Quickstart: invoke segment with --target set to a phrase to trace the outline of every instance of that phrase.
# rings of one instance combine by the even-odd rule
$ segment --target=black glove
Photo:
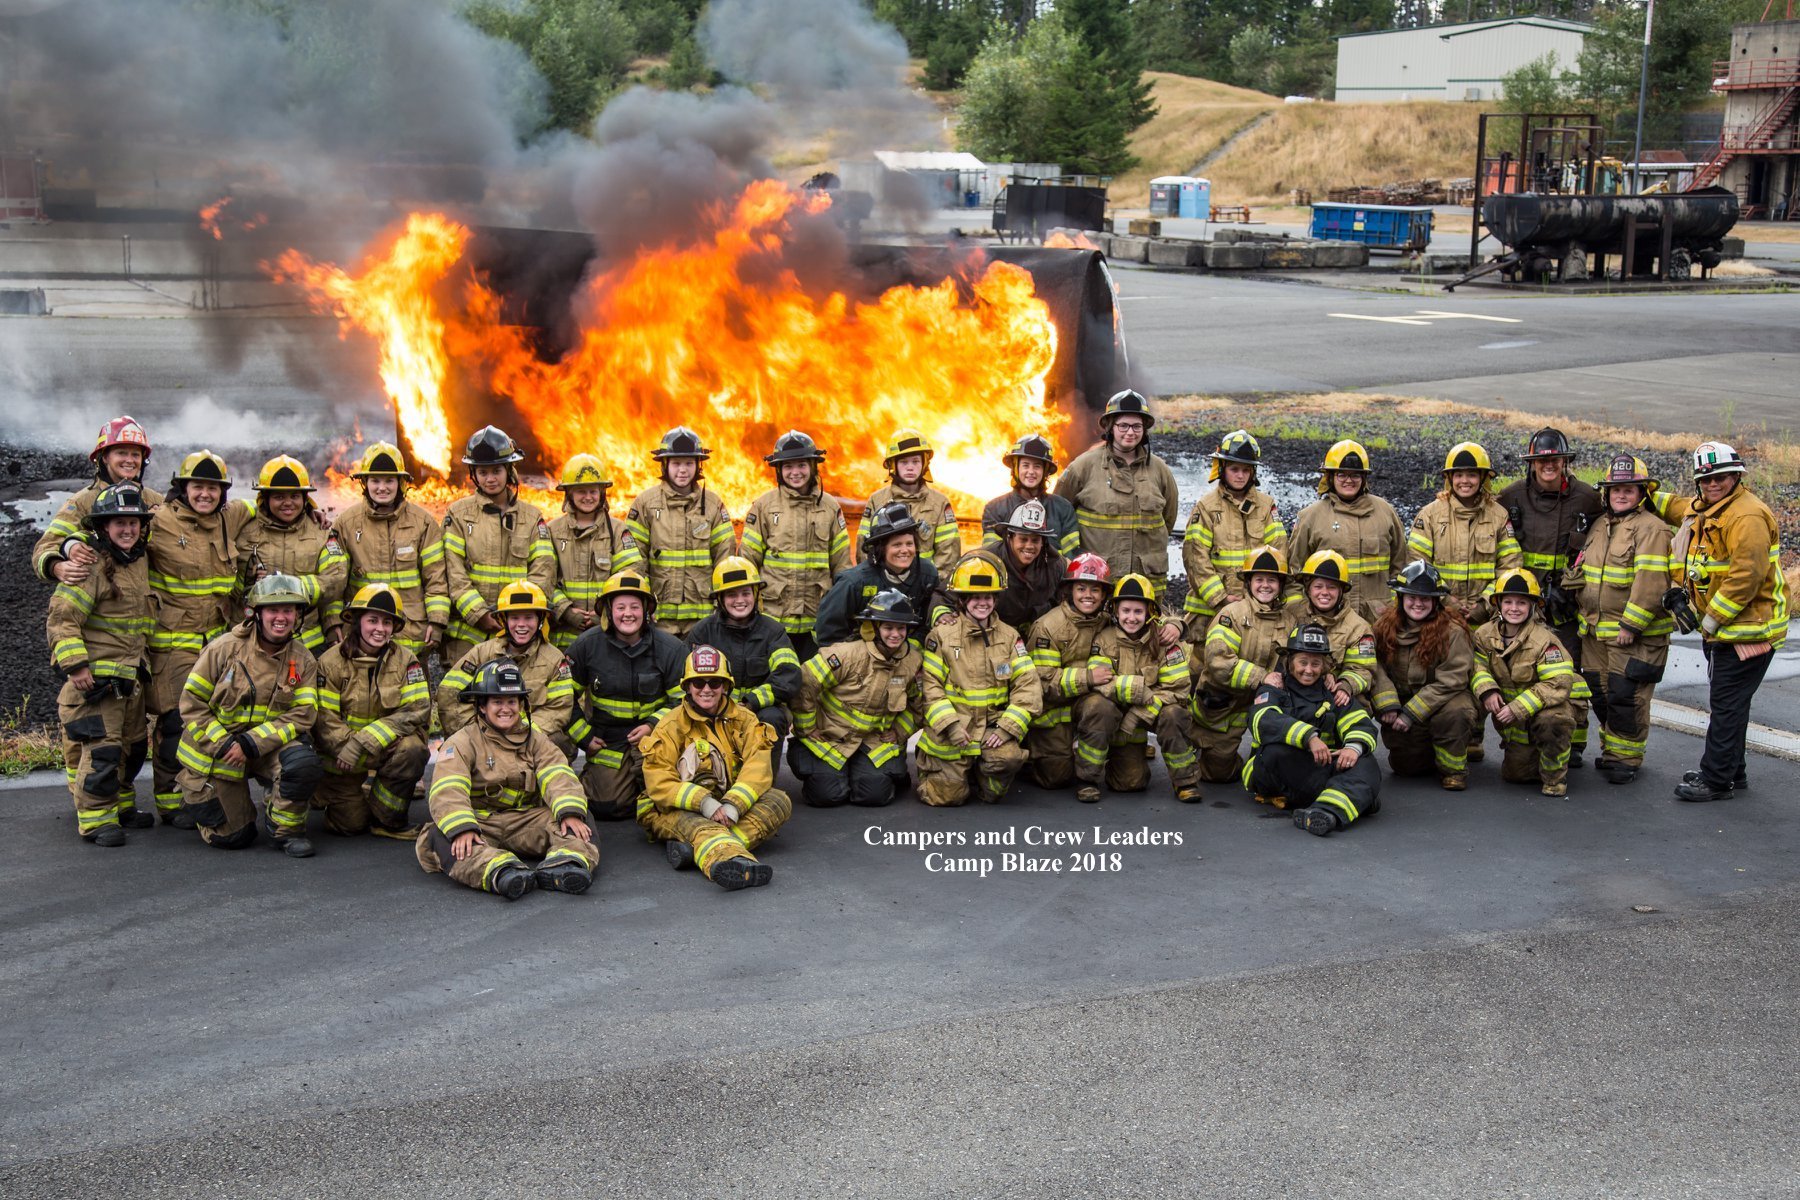
[[[1662,598],[1662,605],[1674,621],[1677,628],[1684,633],[1691,633],[1700,628],[1701,621],[1692,606],[1691,601],[1685,589],[1680,587],[1672,587],[1665,592]]]
[[[1203,710],[1216,711],[1230,708],[1233,703],[1233,698],[1230,694],[1210,689],[1203,689],[1200,693],[1200,700]]]
[[[1544,592],[1545,616],[1548,623],[1553,627],[1565,626],[1574,622],[1579,614],[1575,599],[1561,584],[1559,577],[1556,581],[1548,582]]]

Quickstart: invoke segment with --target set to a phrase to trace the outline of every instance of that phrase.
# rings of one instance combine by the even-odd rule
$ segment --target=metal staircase
[[[1800,127],[1793,119],[1800,106],[1800,59],[1770,60],[1715,63],[1714,91],[1762,90],[1776,92],[1775,100],[1751,124],[1723,129],[1719,145],[1710,159],[1697,170],[1688,191],[1714,185],[1729,164],[1744,153],[1800,151]]]

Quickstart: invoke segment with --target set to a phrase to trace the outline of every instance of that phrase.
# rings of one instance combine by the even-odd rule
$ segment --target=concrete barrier
[[[1203,265],[1204,243],[1187,240],[1159,239],[1150,241],[1147,248],[1147,261],[1152,265],[1189,268]]]
[[[1111,239],[1108,257],[1115,260],[1129,262],[1146,262],[1149,240],[1143,237],[1114,235]]]
[[[1149,218],[1134,218],[1129,221],[1128,234],[1135,237],[1156,237],[1161,235],[1161,224],[1160,220]]]
[[[1260,267],[1262,258],[1261,248],[1253,244],[1219,243],[1215,242],[1206,247],[1204,255],[1204,265],[1211,269],[1231,270],[1252,269]]]
[[[1265,243],[1259,247],[1262,257],[1261,266],[1270,269],[1305,269],[1314,266],[1312,245],[1303,243],[1289,243],[1283,244]]]
[[[1366,245],[1348,242],[1329,241],[1319,243],[1313,247],[1313,265],[1318,268],[1341,269],[1366,267],[1369,262],[1369,249]]]

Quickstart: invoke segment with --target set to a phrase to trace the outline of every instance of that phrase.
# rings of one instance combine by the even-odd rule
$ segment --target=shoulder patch
[[[423,667],[415,662],[405,670],[405,681],[409,683],[415,683],[424,681],[426,673]]]
[[[1374,636],[1370,634],[1362,637],[1359,641],[1359,650],[1373,653],[1376,643]]]
[[[1564,653],[1560,646],[1554,644],[1547,647],[1542,655],[1542,661],[1554,663],[1562,661],[1564,657]]]
[[[938,648],[938,640],[933,636],[927,638],[924,644],[926,649],[935,652]]]
[[[441,745],[439,753],[441,758],[447,759],[456,757],[456,749],[447,741]]]
[[[536,536],[544,538],[548,538],[548,526],[546,521],[540,517],[537,523]]]
[[[835,670],[842,666],[842,660],[837,654],[828,654],[826,657],[829,665]]]
[[[1232,620],[1228,615],[1221,614],[1216,618],[1217,623],[1229,629],[1234,627]]]
[[[1049,648],[1053,645],[1050,638],[1041,636],[1036,639],[1036,644],[1037,648]]]
[[[639,511],[636,507],[632,507],[627,514],[627,520],[636,521],[640,519]]]
[[[554,673],[554,677],[558,679],[566,679],[571,677],[571,665],[568,659],[564,658],[558,665]]]
[[[1027,648],[1022,638],[1015,638],[1015,656],[1027,654]]]
[[[756,525],[758,522],[758,514],[753,510],[746,515],[745,520],[745,525]]]
[[[341,549],[341,545],[338,534],[335,529],[327,532],[326,537],[326,547],[329,549]]]

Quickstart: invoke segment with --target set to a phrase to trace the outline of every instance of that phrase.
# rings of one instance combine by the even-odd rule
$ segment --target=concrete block
[[[1217,244],[1234,244],[1244,239],[1241,231],[1232,229],[1217,229],[1212,234],[1212,241]]]
[[[1423,272],[1438,274],[1454,272],[1458,273],[1467,271],[1471,265],[1468,254],[1427,254],[1421,257],[1420,267]]]
[[[1729,236],[1722,239],[1722,257],[1728,260],[1743,259],[1745,251],[1745,239],[1734,236]]]
[[[1130,236],[1139,237],[1156,237],[1161,235],[1161,220],[1149,218],[1134,218],[1129,221],[1128,232]]]
[[[1342,269],[1366,267],[1369,261],[1369,247],[1358,243],[1329,241],[1318,243],[1313,249],[1313,262],[1315,267],[1327,269]]]
[[[1203,266],[1203,244],[1195,241],[1168,239],[1150,240],[1147,250],[1147,262],[1153,265],[1187,268]]]
[[[1114,235],[1111,239],[1111,244],[1108,257],[1115,260],[1129,262],[1147,262],[1148,239],[1143,237]]]
[[[1262,266],[1269,269],[1305,269],[1314,266],[1312,250],[1310,246],[1298,243],[1266,243],[1261,246]]]
[[[1204,264],[1211,269],[1253,269],[1260,266],[1262,255],[1260,247],[1250,244],[1241,245],[1232,243],[1220,244],[1216,242],[1205,247]]]

